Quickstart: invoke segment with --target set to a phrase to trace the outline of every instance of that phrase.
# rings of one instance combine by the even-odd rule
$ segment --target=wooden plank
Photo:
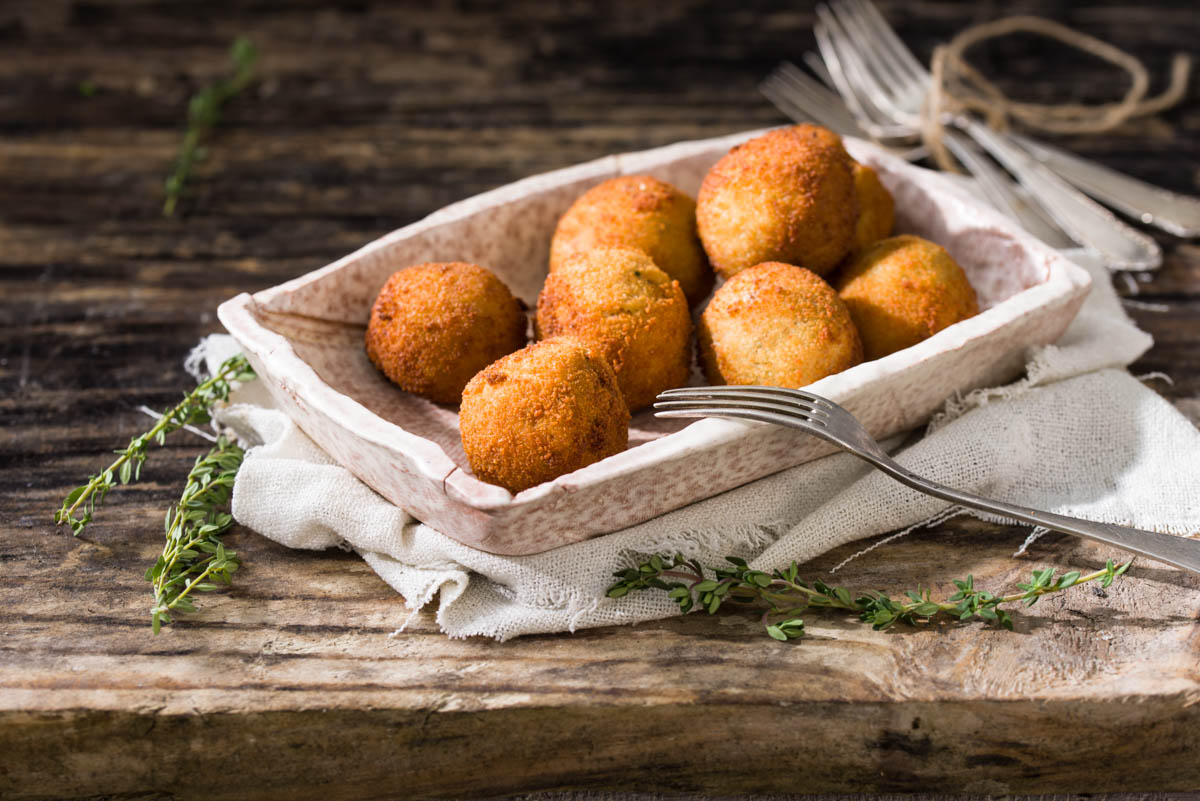
[[[0,7],[0,633],[0,798],[68,798],[133,794],[230,799],[475,797],[568,790],[633,793],[964,792],[968,793],[1182,791],[1200,788],[1200,580],[1147,562],[1102,597],[1085,588],[1041,602],[1009,633],[973,625],[873,633],[847,617],[808,615],[809,640],[777,645],[751,616],[730,613],[498,643],[444,638],[429,613],[389,636],[409,616],[400,599],[353,554],[292,552],[239,528],[226,540],[246,558],[231,591],[202,597],[200,612],[152,637],[143,571],[161,549],[161,517],[202,443],[182,435],[150,458],[144,483],[114,493],[83,540],[54,531],[49,517],[61,497],[147,422],[136,406],[165,407],[188,381],[180,363],[192,343],[217,327],[213,311],[221,299],[296,276],[452,201],[523,176],[602,155],[783,122],[754,89],[773,64],[811,47],[812,9],[753,1],[703,10],[682,1],[617,5],[602,15],[583,2],[397,8],[359,2],[176,6],[145,0],[108,4],[37,0]],[[919,532],[852,562],[836,576],[846,586],[900,591],[922,581],[941,591],[963,573],[1003,590],[1036,565],[1096,567],[1110,552],[1052,534],[1011,560],[1027,531],[962,519]],[[1161,236],[1168,258],[1134,298],[1167,308],[1132,312],[1158,343],[1132,370],[1166,372],[1175,383],[1153,385],[1186,412],[1200,418],[1200,247]],[[246,32],[264,51],[259,84],[231,106],[176,220],[160,217],[161,183],[178,142],[187,95],[225,71],[228,42]],[[1200,109],[1194,87],[1184,105],[1160,117],[1066,145],[1178,191],[1199,191]],[[1189,10],[1150,6],[1062,7],[1058,18],[1138,53],[1161,75],[1172,51],[1194,49],[1198,22]],[[1110,93],[1112,81],[1089,64],[1012,43],[980,55],[981,66],[1006,68],[1029,97],[1052,98],[1068,84],[1087,97]],[[887,5],[886,11],[921,54],[980,15],[967,4]],[[804,569],[817,577],[862,546],[830,552]]]

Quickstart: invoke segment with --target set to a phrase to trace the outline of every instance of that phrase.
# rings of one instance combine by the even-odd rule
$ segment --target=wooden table
[[[0,798],[142,795],[216,799],[324,799],[488,796],[565,789],[717,794],[931,791],[968,793],[1181,790],[1200,788],[1200,581],[1148,562],[1103,598],[1081,589],[1038,605],[1011,634],[971,625],[872,633],[850,619],[813,615],[803,644],[774,644],[751,617],[723,614],[507,642],[447,640],[425,614],[401,637],[388,636],[407,615],[401,600],[352,554],[292,552],[239,528],[226,538],[246,559],[231,591],[201,598],[201,611],[154,637],[147,626],[148,586],[140,576],[161,548],[161,517],[203,443],[180,434],[150,458],[144,482],[113,494],[84,539],[54,531],[50,515],[63,495],[148,422],[137,406],[165,407],[188,382],[180,361],[201,335],[218,329],[213,310],[222,299],[299,275],[452,201],[529,174],[612,153],[782,122],[754,88],[766,71],[811,46],[811,8],[747,0],[714,8],[688,1],[619,3],[600,14],[585,2],[385,6],[370,2],[256,4],[16,0],[0,9],[0,569]],[[1093,566],[1106,552],[1060,536],[1043,537],[1024,560],[1009,559],[1026,531],[961,519],[921,532],[854,562],[840,574],[846,585],[898,590],[923,580],[938,588],[967,571],[1000,588],[1039,564]],[[1195,420],[1200,408],[1200,248],[1161,236],[1167,259],[1137,298],[1165,308],[1132,312],[1158,343],[1132,370],[1170,375],[1152,385]],[[1200,91],[1193,87],[1183,106],[1100,137],[1067,141],[1069,147],[1171,189],[1200,192]],[[230,106],[176,219],[161,216],[162,183],[179,143],[186,99],[199,86],[227,72],[227,44],[244,33],[263,51],[259,83]],[[1055,16],[1140,55],[1160,77],[1172,51],[1194,49],[1200,31],[1194,9],[1141,4],[1075,9],[1058,3]],[[1113,90],[1109,72],[1012,41],[978,59],[986,69],[1002,65],[1030,96],[1102,99]],[[887,9],[921,55],[965,24],[1035,6],[1029,2]],[[830,553],[806,569],[815,575],[853,550]]]

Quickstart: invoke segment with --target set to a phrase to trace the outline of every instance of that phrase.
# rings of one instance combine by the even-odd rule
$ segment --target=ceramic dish
[[[374,369],[364,354],[363,336],[372,301],[387,277],[398,268],[426,261],[473,261],[491,269],[532,307],[546,274],[549,244],[557,219],[584,190],[615,175],[650,173],[694,196],[707,169],[734,145],[761,132],[751,132],[606,158],[516,182],[445,208],[326,267],[254,295],[241,294],[220,306],[219,318],[238,341],[278,403],[314,441],[385,498],[459,542],[497,554],[530,554],[617,530],[830,452],[831,447],[811,437],[773,426],[725,420],[659,421],[646,410],[634,415],[627,451],[515,495],[473,477],[460,443],[456,408],[437,405],[398,390]],[[1089,290],[1088,273],[1026,234],[943,177],[900,161],[864,142],[846,140],[852,156],[874,167],[896,199],[897,231],[918,234],[944,245],[964,268],[979,297],[981,313],[907,349],[823,379],[809,388],[846,406],[879,438],[920,425],[953,394],[1008,381],[1021,374],[1028,346],[1053,342],[1065,329]]]

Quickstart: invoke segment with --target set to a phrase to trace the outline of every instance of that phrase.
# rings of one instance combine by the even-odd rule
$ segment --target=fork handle
[[[957,125],[1008,169],[1071,238],[1103,255],[1110,268],[1126,270],[1151,270],[1159,267],[1162,260],[1162,251],[1151,238],[1119,221],[1113,214],[1081,193],[1005,136],[970,118],[961,117],[954,120]]]
[[[1091,196],[1147,224],[1153,225],[1176,236],[1188,238],[1200,236],[1200,198],[1179,194],[1145,182],[1092,161],[1080,158],[1059,149],[1023,136],[1010,134],[1013,139],[1039,161]]]
[[[952,488],[916,475],[888,457],[877,454],[852,451],[902,483],[920,492],[963,506],[1090,539],[1120,548],[1124,550],[1194,572],[1200,573],[1200,542],[1183,537],[1092,521],[1024,507],[987,498]]]
[[[1017,221],[1024,229],[1049,246],[1061,250],[1078,246],[1060,228],[1045,219],[1035,206],[1028,205],[1019,196],[1015,186],[1004,172],[953,128],[946,128],[943,133],[943,142],[952,153],[976,179],[979,188],[991,203]]]

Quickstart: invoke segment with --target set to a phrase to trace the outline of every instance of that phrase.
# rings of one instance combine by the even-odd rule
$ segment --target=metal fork
[[[878,12],[867,0],[836,0],[828,6],[817,7],[818,23],[814,29],[821,54],[841,91],[856,94],[858,106],[877,123],[909,128],[915,135],[919,130],[922,106],[932,79]],[[945,120],[961,130],[1002,163],[1073,240],[1102,254],[1107,264],[1116,269],[1152,269],[1161,265],[1161,250],[1152,239],[1119,221],[1113,214],[1081,193],[1006,136],[996,132],[971,117],[960,115]]]
[[[788,426],[819,437],[861,458],[910,488],[955,504],[1090,539],[1200,574],[1200,542],[1176,536],[1076,518],[1019,506],[954,489],[916,475],[893,460],[849,411],[826,398],[804,391],[765,386],[727,386],[671,389],[660,394],[654,406],[658,417],[715,417],[750,420]]]
[[[1010,135],[1008,139],[1020,145],[1031,156],[1086,193],[1142,222],[1181,237],[1200,237],[1200,198],[1169,191],[1024,136]],[[931,79],[929,73],[910,51],[870,0],[842,0],[832,4],[832,9],[845,28],[864,34],[862,48],[871,48],[874,56],[869,65],[888,65],[881,75],[900,74],[908,80],[902,89],[907,93],[904,106],[908,110],[918,109]]]
[[[813,121],[842,135],[879,140],[880,132],[867,132],[857,122],[852,111],[839,95],[831,91],[790,63],[784,61],[760,85],[760,91],[785,114],[797,122]],[[988,201],[997,209],[1008,214],[1026,230],[1048,245],[1060,250],[1076,247],[1076,243],[1026,199],[1004,171],[997,167],[972,144],[954,131],[946,131],[945,143],[972,176]],[[806,63],[829,85],[837,85],[816,54],[806,54]],[[922,146],[903,149],[889,148],[893,154],[910,161],[925,157],[927,150]]]
[[[878,128],[866,129],[860,124],[856,114],[842,97],[806,74],[790,62],[783,62],[760,84],[759,89],[779,110],[796,122],[814,122],[842,135],[873,141],[896,156],[911,162],[927,157],[928,149],[909,138],[890,141],[885,130]]]

